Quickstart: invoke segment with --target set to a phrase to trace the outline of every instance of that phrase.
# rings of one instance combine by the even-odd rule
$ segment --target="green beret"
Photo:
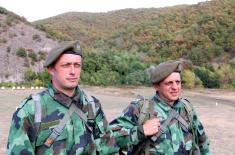
[[[180,61],[169,60],[169,61],[164,62],[159,64],[160,65],[153,67],[155,66],[153,66],[148,69],[150,76],[151,82],[154,83],[158,83],[165,79],[167,77],[172,73],[175,72],[179,72],[179,74],[182,70],[182,65]]]
[[[54,63],[63,53],[67,53],[79,55],[82,57],[82,50],[78,41],[68,41],[60,43],[57,47],[53,48],[49,53],[47,59],[45,60],[44,67],[48,67]]]

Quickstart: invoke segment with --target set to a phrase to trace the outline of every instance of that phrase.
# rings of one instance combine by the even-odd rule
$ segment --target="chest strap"
[[[66,124],[71,118],[71,117],[74,112],[79,116],[86,126],[89,131],[92,131],[91,127],[87,124],[87,117],[82,110],[81,110],[74,104],[72,104],[69,109],[67,113],[64,116],[58,125],[54,128],[53,128],[52,132],[48,138],[46,140],[44,144],[45,146],[50,147],[54,142],[57,137],[62,133],[64,128]]]
[[[167,126],[170,126],[168,125],[172,122],[171,121],[175,119],[178,120],[181,125],[182,129],[187,131],[189,127],[187,122],[183,119],[177,111],[173,109],[172,108],[169,112],[168,117],[163,123],[160,127],[160,131],[155,135],[151,137],[151,140],[155,142],[157,139],[161,134],[166,132]]]
[[[92,132],[92,128],[93,127],[89,126],[88,121],[90,122],[94,121],[95,113],[95,103],[93,98],[87,93],[85,93],[85,99],[87,100],[88,104],[88,118],[85,113],[74,104],[71,104],[68,111],[60,121],[58,125],[54,128],[53,128],[52,132],[48,138],[46,140],[44,144],[48,147],[50,147],[54,142],[57,137],[62,133],[65,126],[68,121],[70,121],[71,117],[71,116],[74,112],[78,115],[85,125],[87,129],[91,132]],[[33,94],[32,97],[35,109],[34,123],[35,125],[36,134],[38,134],[40,127],[42,116],[42,106],[40,100],[40,95],[38,94]]]
[[[34,119],[36,134],[38,134],[40,126],[42,114],[42,110],[40,100],[40,95],[36,94],[34,94],[33,96],[32,94],[33,104],[34,102],[35,114]]]
[[[72,104],[69,109],[67,113],[64,116],[62,120],[60,120],[60,123],[54,128],[53,128],[52,132],[48,138],[46,140],[44,144],[45,146],[49,147],[53,144],[55,140],[62,132],[65,126],[69,119],[70,121],[71,117],[71,116],[75,110],[74,106],[76,105]]]

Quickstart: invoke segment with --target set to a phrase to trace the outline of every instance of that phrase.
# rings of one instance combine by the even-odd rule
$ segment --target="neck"
[[[61,89],[63,88],[57,87],[57,86],[53,84],[53,86],[54,88],[62,93],[63,93],[68,96],[71,97],[74,95],[75,89],[76,88],[72,89],[65,89],[67,88]]]
[[[171,101],[160,94],[159,93],[159,97],[166,103],[172,107],[174,103],[174,101]]]
[[[60,91],[70,97],[72,97],[74,94],[75,89],[71,90],[66,90]]]

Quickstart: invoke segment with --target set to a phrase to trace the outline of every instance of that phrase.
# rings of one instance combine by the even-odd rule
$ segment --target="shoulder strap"
[[[190,154],[194,154],[200,155],[200,152],[198,146],[198,142],[199,140],[197,134],[197,128],[196,128],[194,123],[193,122],[193,107],[191,103],[186,99],[181,99],[182,104],[183,103],[188,116],[188,118],[190,122],[190,126],[192,133],[193,137],[192,146],[193,144]],[[192,151],[196,151],[194,152],[192,153]]]
[[[187,113],[190,118],[189,117],[190,120],[190,122],[193,117],[193,107],[190,102],[186,99],[180,99],[180,100],[184,105],[185,109]]]
[[[153,104],[152,100],[147,99],[144,97],[140,95],[137,95],[137,100],[138,98],[141,103],[142,101],[141,105],[140,114],[138,120],[138,124],[141,125],[142,125],[147,118],[147,116],[150,116],[151,119],[153,112]]]
[[[149,105],[146,103],[145,104],[145,100],[143,96],[138,95],[137,97],[139,98],[139,102],[141,102],[142,103],[139,116],[138,120],[138,124],[141,125],[143,124],[146,118],[148,110]]]
[[[165,133],[167,127],[170,123],[172,119],[177,118],[179,117],[179,113],[173,109],[172,108],[169,112],[168,117],[163,123],[162,125],[161,123],[160,130],[156,135],[155,135],[151,137],[151,140],[155,142],[159,136],[163,133]]]
[[[137,98],[142,105],[141,106],[140,112],[138,120],[138,125],[142,125],[144,123],[148,116],[151,118],[154,116],[152,116],[153,114],[153,101],[145,98],[146,97],[140,96],[142,95],[137,95]],[[150,142],[148,139],[145,143],[138,147],[138,148],[135,152],[131,152],[135,155],[135,154],[139,154],[139,152],[143,149],[144,149],[144,153],[145,155],[149,155],[150,146]]]
[[[87,100],[88,106],[88,117],[86,116],[82,110],[78,108],[75,104],[71,104],[71,105],[68,111],[64,116],[62,120],[60,120],[60,123],[53,129],[51,134],[50,135],[46,140],[44,144],[45,146],[49,147],[53,144],[55,140],[62,132],[66,124],[71,118],[71,116],[73,113],[74,112],[79,116],[86,126],[88,130],[92,132],[93,131],[91,127],[88,124],[88,120],[94,120],[95,116],[94,112],[95,110],[95,103],[93,98],[88,94],[84,92],[85,98]]]
[[[86,100],[88,104],[88,120],[94,120],[96,112],[94,99],[93,98],[90,94],[83,90],[84,95]]]
[[[34,121],[36,132],[37,135],[40,128],[42,113],[42,109],[40,101],[40,95],[38,94],[33,94],[32,97],[34,105],[35,111]]]
[[[57,137],[62,133],[65,126],[68,121],[70,121],[71,117],[71,115],[75,112],[81,119],[84,123],[88,129],[88,130],[92,131],[92,130],[87,123],[87,117],[83,112],[83,111],[78,108],[75,104],[72,104],[69,109],[68,111],[64,116],[58,125],[54,128],[53,128],[52,132],[48,138],[46,140],[44,144],[48,147],[50,147],[54,142]]]
[[[49,147],[53,144],[55,140],[62,132],[66,124],[71,118],[71,116],[76,110],[77,109],[75,104],[72,104],[69,109],[67,113],[64,116],[62,120],[60,120],[60,123],[54,128],[53,129],[51,134],[50,135],[46,140],[44,144],[45,146]]]

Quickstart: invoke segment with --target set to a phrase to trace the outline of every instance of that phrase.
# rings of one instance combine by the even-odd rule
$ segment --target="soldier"
[[[44,64],[51,76],[51,82],[46,90],[34,95],[30,96],[24,100],[14,113],[9,134],[7,148],[7,154],[28,155],[38,154],[43,155],[72,154],[95,154],[99,152],[99,154],[108,154],[113,151],[116,151],[114,138],[110,137],[111,134],[108,130],[108,124],[100,103],[96,98],[88,94],[78,86],[82,64],[82,51],[78,42],[64,42],[57,47],[51,50]]]
[[[202,154],[205,155],[210,155],[209,146],[209,142],[202,125],[191,103],[185,99],[179,98],[181,91],[181,77],[182,65],[180,61],[175,61],[172,60],[162,63],[155,67],[151,67],[149,70],[151,81],[156,92],[152,98],[148,99],[141,97],[137,100],[131,103],[124,111],[121,116],[117,118],[110,123],[118,144],[122,148],[128,148],[128,154],[148,154],[171,155],[187,155],[191,154],[198,155]]]

